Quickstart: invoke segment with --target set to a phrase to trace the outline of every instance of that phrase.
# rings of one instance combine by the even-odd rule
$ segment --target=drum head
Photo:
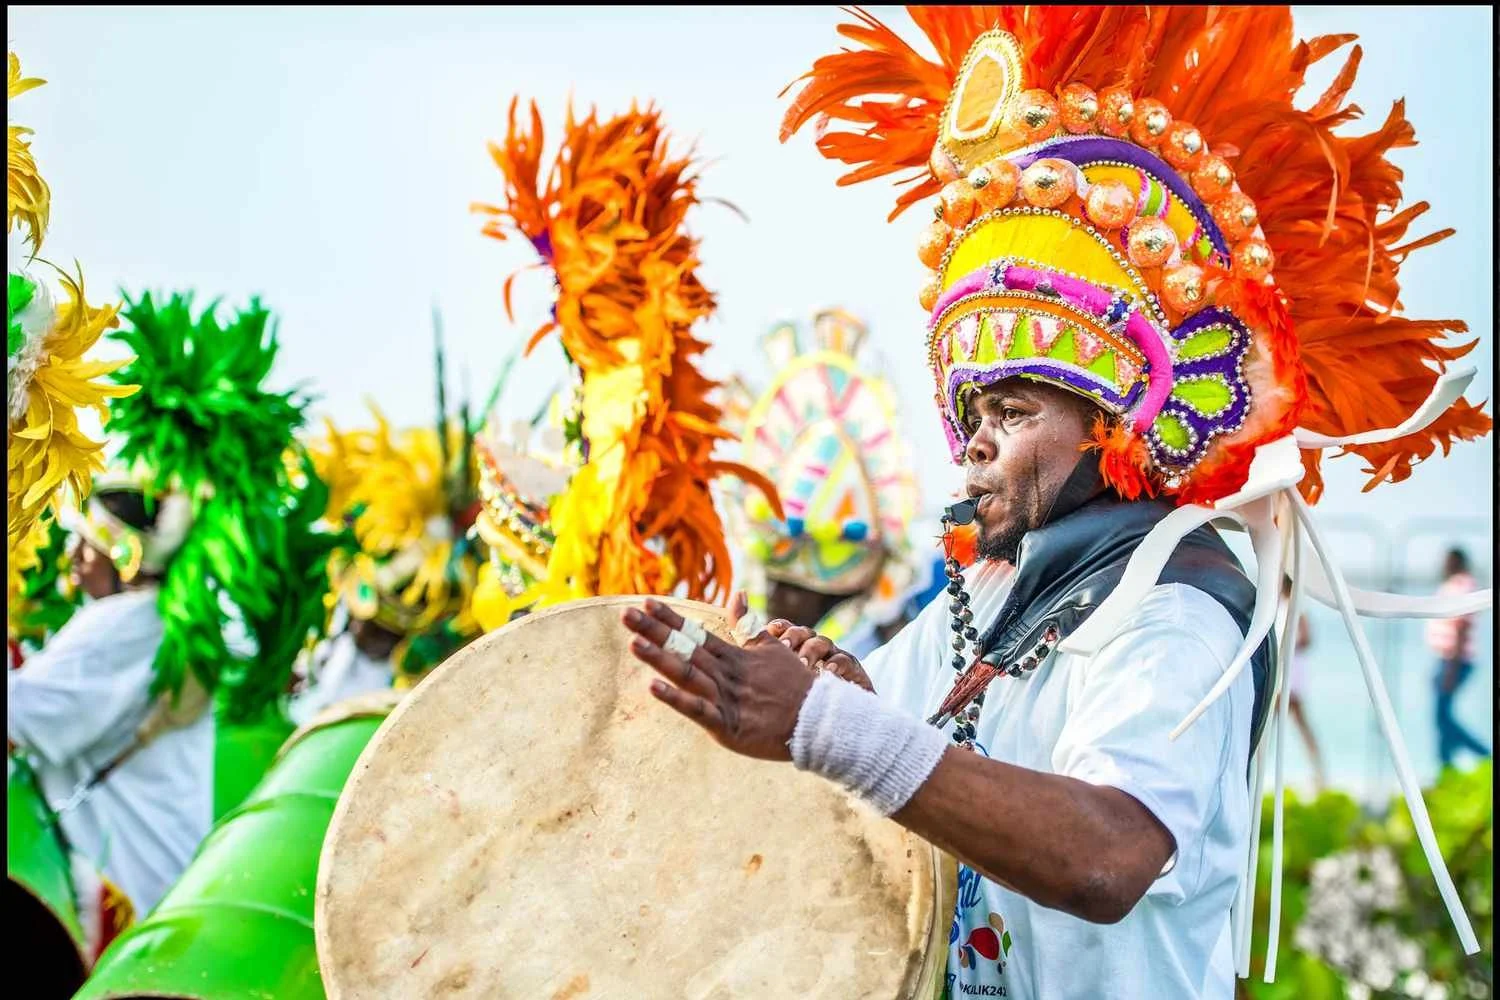
[[[950,914],[934,890],[940,881],[934,848],[817,777],[729,753],[648,694],[649,669],[629,655],[620,613],[640,598],[579,601],[520,619],[462,649],[415,689],[392,714],[355,765],[325,839],[317,887],[316,933],[322,975],[330,1000],[460,997],[575,998],[929,997],[943,958]],[[672,606],[726,639],[730,632],[719,608],[673,600]]]

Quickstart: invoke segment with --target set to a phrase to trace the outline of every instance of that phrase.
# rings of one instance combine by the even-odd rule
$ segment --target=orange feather
[[[731,581],[731,558],[710,490],[711,480],[722,475],[740,475],[775,497],[771,484],[753,471],[712,459],[715,444],[731,435],[720,426],[722,412],[708,397],[715,386],[694,364],[707,345],[692,335],[692,328],[716,309],[715,299],[697,277],[698,243],[684,228],[687,212],[699,203],[695,158],[670,152],[658,111],[648,107],[602,121],[592,112],[580,121],[569,110],[559,155],[543,177],[541,159],[544,137],[540,112],[533,103],[528,127],[519,126],[516,102],[512,102],[506,139],[490,151],[506,182],[502,206],[475,205],[475,210],[490,216],[483,232],[503,241],[511,231],[530,239],[555,273],[559,285],[555,318],[532,335],[532,345],[556,330],[569,357],[589,379],[638,368],[641,381],[639,398],[612,397],[608,404],[627,416],[628,425],[606,449],[623,455],[616,478],[601,482],[589,502],[607,505],[609,515],[592,551],[584,587],[596,594],[669,594],[681,585],[692,599],[727,598]]]
[[[1474,346],[1447,339],[1468,329],[1458,320],[1416,320],[1399,315],[1399,268],[1409,253],[1447,237],[1449,230],[1408,238],[1407,231],[1428,207],[1420,202],[1402,209],[1401,172],[1386,157],[1391,150],[1415,144],[1415,133],[1398,101],[1378,129],[1356,136],[1341,131],[1363,113],[1347,101],[1363,55],[1356,45],[1327,90],[1305,111],[1293,105],[1309,67],[1352,42],[1348,34],[1296,41],[1288,6],[1008,6],[1004,7],[909,7],[911,17],[937,52],[937,62],[923,56],[873,16],[857,8],[838,32],[860,46],[819,58],[804,77],[782,121],[781,140],[816,119],[820,153],[851,166],[841,185],[908,171],[891,217],[940,190],[926,163],[938,134],[938,121],[966,50],[981,32],[998,26],[1015,35],[1025,56],[1027,86],[1055,90],[1075,80],[1096,88],[1124,85],[1138,98],[1157,97],[1177,118],[1195,123],[1215,151],[1231,159],[1241,188],[1255,201],[1266,239],[1276,255],[1276,295],[1271,297],[1221,284],[1222,291],[1256,319],[1260,360],[1277,384],[1257,387],[1285,397],[1268,418],[1223,443],[1175,495],[1180,500],[1212,500],[1240,487],[1256,445],[1288,432],[1298,422],[1323,434],[1344,435],[1400,423],[1428,396],[1440,371]],[[1366,461],[1371,485],[1406,478],[1417,461],[1489,432],[1493,420],[1476,405],[1461,400],[1425,431],[1385,444],[1349,448]],[[1320,453],[1306,452],[1303,491],[1312,501],[1321,493]],[[1111,437],[1094,443],[1115,448],[1118,474],[1129,484],[1135,459]]]

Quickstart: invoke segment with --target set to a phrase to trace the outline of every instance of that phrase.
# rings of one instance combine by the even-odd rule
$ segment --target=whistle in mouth
[[[945,520],[957,526],[965,526],[973,523],[977,515],[977,508],[983,497],[983,495],[967,498],[946,508],[944,516]]]

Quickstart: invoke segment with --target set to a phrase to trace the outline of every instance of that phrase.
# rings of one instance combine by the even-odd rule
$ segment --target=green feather
[[[7,353],[8,359],[14,358],[25,344],[25,334],[23,328],[17,317],[31,302],[35,295],[36,287],[34,283],[23,275],[8,272],[7,309],[8,318],[7,327]]]
[[[168,567],[159,592],[165,635],[155,663],[154,692],[178,692],[189,668],[215,694],[220,711],[232,722],[262,716],[285,692],[297,654],[324,625],[323,601],[328,554],[352,540],[317,526],[328,494],[294,437],[304,423],[308,399],[296,390],[275,393],[263,387],[279,348],[269,312],[256,300],[221,323],[216,302],[194,315],[191,296],[177,293],[160,303],[148,293],[126,301],[119,338],[136,358],[113,377],[143,386],[138,394],[111,403],[110,431],[124,438],[120,456],[125,463],[140,461],[159,489],[178,488],[193,498],[194,522],[188,538]],[[255,648],[249,655],[230,650],[223,633],[232,616],[241,621]],[[295,446],[299,468],[295,477],[285,458]]]

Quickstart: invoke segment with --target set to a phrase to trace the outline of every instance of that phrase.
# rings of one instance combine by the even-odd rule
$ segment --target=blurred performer
[[[909,453],[900,431],[893,392],[885,381],[860,366],[857,359],[868,332],[864,324],[847,311],[835,309],[816,314],[810,337],[788,322],[777,326],[761,341],[775,378],[756,396],[739,380],[732,385],[730,408],[741,426],[741,462],[766,474],[775,483],[786,517],[778,516],[762,493],[751,492],[736,505],[741,534],[747,538],[749,606],[769,617],[807,625],[862,656],[882,643],[881,630],[893,633],[904,623],[902,611],[919,573],[907,535],[919,501]]]
[[[1472,673],[1475,653],[1472,615],[1429,622],[1427,632],[1428,644],[1438,658],[1435,680],[1435,709],[1439,759],[1443,768],[1451,767],[1458,752],[1466,750],[1480,757],[1488,757],[1492,751],[1461,724],[1454,715],[1454,704],[1458,691]],[[1470,570],[1467,554],[1462,549],[1454,548],[1445,557],[1440,594],[1458,596],[1472,593],[1478,588]]]
[[[501,203],[473,207],[487,217],[483,233],[500,241],[518,237],[530,244],[556,283],[550,318],[529,337],[528,350],[554,333],[576,378],[564,419],[565,447],[578,456],[565,488],[547,503],[546,531],[554,538],[532,607],[597,595],[678,593],[697,600],[728,600],[733,567],[710,485],[722,476],[741,476],[770,491],[765,477],[716,457],[723,414],[698,363],[707,346],[697,328],[718,306],[698,274],[699,244],[684,221],[699,201],[697,164],[691,154],[675,150],[657,109],[637,107],[614,117],[569,112],[550,165],[539,157],[545,143],[540,110],[521,117],[513,101],[504,142],[491,143],[490,154],[503,176]],[[514,275],[505,283],[507,303]]]

